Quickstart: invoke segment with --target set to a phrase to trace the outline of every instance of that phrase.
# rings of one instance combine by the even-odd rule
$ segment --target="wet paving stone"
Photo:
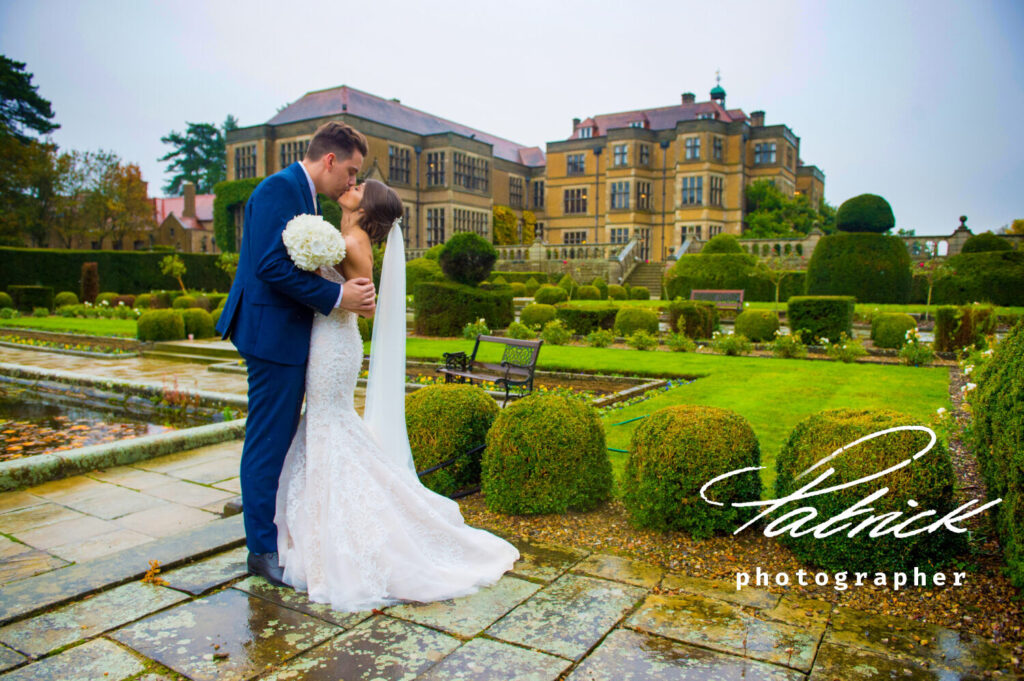
[[[341,628],[234,589],[227,590],[178,606],[111,633],[112,638],[194,681],[231,681],[251,678],[268,667],[279,664],[339,633]]]
[[[787,594],[783,596],[776,607],[763,612],[764,616],[783,622],[812,629],[824,629],[828,622],[832,608],[832,604],[825,601],[804,598]]]
[[[730,603],[693,594],[650,595],[640,609],[627,620],[627,626],[653,634],[731,654],[779,664],[808,672],[814,659],[821,632],[809,632],[806,628],[759,619]]]
[[[5,646],[0,645],[0,672],[7,670],[27,660],[25,656]]]
[[[652,589],[661,581],[664,572],[661,568],[641,562],[618,556],[606,554],[594,554],[585,559],[574,567],[572,571]]]
[[[0,584],[4,584],[36,575],[67,565],[68,562],[42,551],[30,550],[7,557],[0,561]]]
[[[568,573],[545,587],[488,629],[486,633],[496,638],[527,646],[577,661],[620,620],[622,616],[639,602],[648,592],[638,587]]]
[[[389,607],[387,611],[388,615],[412,621],[468,638],[479,633],[541,588],[540,584],[505,575],[495,584],[466,597],[424,604],[407,604]]]
[[[553,681],[571,665],[568,661],[542,653],[483,638],[475,638],[461,647],[419,678],[423,681],[522,681]]]
[[[521,554],[520,560],[515,563],[512,573],[521,576],[547,582],[551,582],[588,556],[589,552],[571,548],[531,542],[514,538],[506,538],[514,544]]]
[[[934,663],[960,671],[975,673],[1010,670],[1010,656],[1008,651],[972,634],[961,633],[935,625],[888,616],[874,615],[839,607],[833,614],[831,626],[825,636],[825,641],[902,658]]]
[[[213,588],[247,574],[246,560],[248,551],[244,546],[175,570],[160,575],[170,587],[196,595],[200,595]]]
[[[245,592],[289,609],[300,612],[348,629],[371,616],[371,611],[351,612],[343,612],[332,610],[330,605],[310,602],[305,592],[298,592],[293,589],[285,587],[277,587],[269,583],[261,577],[250,577],[234,585],[232,588]]]
[[[346,633],[298,657],[263,681],[335,681],[342,678],[346,681],[369,680],[404,681],[414,679],[461,645],[459,640],[425,627],[384,616],[375,616]]]
[[[806,678],[797,671],[757,661],[686,645],[659,637],[626,630],[614,630],[605,639],[568,677],[568,681],[707,681],[741,679],[745,681],[797,681]]]
[[[737,591],[735,581],[726,579],[715,580],[685,576],[680,574],[670,573],[662,580],[661,589],[686,592],[709,598],[714,598],[738,605],[756,608],[773,608],[779,603],[781,596],[762,589],[747,587]]]
[[[186,599],[185,595],[167,588],[136,582],[127,584],[60,608],[48,613],[0,628],[0,641],[21,652],[34,657],[39,657],[51,651],[115,628]]]
[[[38,681],[49,680],[72,681],[121,681],[144,671],[144,666],[137,658],[114,643],[101,638],[70,649],[52,657],[36,662],[3,675],[3,681]]]
[[[832,681],[837,678],[846,681],[877,681],[881,680],[920,681],[964,681],[981,678],[939,667],[926,668],[919,663],[846,646],[824,643],[820,649],[809,681]]]

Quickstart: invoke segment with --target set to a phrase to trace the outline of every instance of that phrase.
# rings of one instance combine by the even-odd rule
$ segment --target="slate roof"
[[[656,108],[593,116],[584,120],[568,139],[580,139],[579,129],[585,127],[596,127],[591,136],[604,136],[609,129],[630,127],[630,123],[641,121],[645,123],[644,127],[653,130],[673,129],[679,121],[694,120],[701,114],[712,113],[716,120],[728,122],[747,120],[747,115],[740,109],[726,110],[715,101],[707,101]]]
[[[153,198],[157,225],[161,224],[169,214],[173,213],[178,216],[182,216],[184,209],[184,197]],[[202,222],[208,222],[213,220],[213,205],[215,194],[196,194],[195,201],[196,218]]]

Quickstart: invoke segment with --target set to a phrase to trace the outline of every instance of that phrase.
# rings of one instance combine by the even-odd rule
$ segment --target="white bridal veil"
[[[406,375],[405,357],[406,327],[405,262],[404,241],[400,219],[395,221],[388,236],[383,262],[377,306],[374,319],[364,417],[364,421],[376,438],[386,458],[399,470],[405,468],[415,475],[415,468],[407,433],[404,408]]]

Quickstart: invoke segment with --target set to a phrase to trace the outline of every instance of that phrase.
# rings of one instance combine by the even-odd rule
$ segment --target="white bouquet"
[[[306,271],[315,271],[322,266],[333,266],[343,260],[346,254],[345,241],[338,230],[321,216],[306,214],[302,214],[290,219],[282,233],[282,239],[289,255],[297,267]]]

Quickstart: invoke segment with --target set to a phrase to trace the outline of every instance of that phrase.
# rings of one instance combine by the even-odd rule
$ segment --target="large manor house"
[[[726,91],[717,83],[706,102],[687,91],[675,105],[572,119],[571,133],[563,140],[548,142],[545,149],[522,145],[348,86],[311,92],[284,108],[264,124],[229,131],[226,138],[227,179],[264,177],[302,158],[313,132],[326,121],[339,119],[365,134],[370,147],[362,175],[383,180],[398,191],[405,205],[406,238],[409,249],[429,248],[457,232],[472,231],[490,239],[494,206],[509,206],[521,221],[524,210],[535,212],[538,238],[548,244],[625,244],[636,238],[641,260],[664,261],[688,239],[702,242],[719,233],[741,235],[745,211],[744,186],[757,179],[770,179],[786,194],[806,194],[814,206],[824,197],[824,173],[800,159],[800,140],[786,124],[765,125],[765,112],[726,108]]]

